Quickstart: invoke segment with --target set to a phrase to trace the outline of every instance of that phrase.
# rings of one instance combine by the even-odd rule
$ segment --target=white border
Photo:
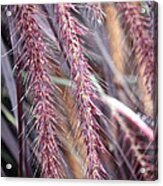
[[[121,186],[134,185],[140,184],[143,185],[149,185],[147,186],[154,185],[163,185],[163,177],[162,179],[163,173],[163,164],[162,160],[163,154],[163,148],[161,144],[163,141],[163,102],[162,98],[163,93],[162,89],[163,83],[163,0],[156,0],[159,4],[159,56],[159,102],[159,116],[158,120],[159,124],[159,180],[152,182],[147,181],[143,182],[133,181],[103,181],[83,180],[65,180],[45,179],[40,179],[34,178],[36,179],[24,178],[0,178],[0,185],[5,186],[10,186],[8,185],[17,186],[21,185],[26,186],[35,186],[39,183],[39,186],[51,185],[64,186],[81,186],[88,185],[90,186],[95,185],[97,186],[102,184],[103,186],[110,185],[114,185],[121,184]],[[26,4],[31,3],[41,3],[39,4],[46,3],[59,3],[55,0],[38,0],[40,1],[34,0],[1,0],[0,3],[1,5],[6,4],[18,4],[22,3]],[[80,2],[80,0],[60,0],[59,2]],[[102,2],[109,2],[109,0],[102,0]],[[92,2],[92,0],[88,0],[86,1],[88,2]],[[98,2],[99,1],[95,0],[93,2],[97,1]],[[124,1],[122,0],[117,0],[120,1]],[[86,2],[85,0],[82,2],[85,2]]]

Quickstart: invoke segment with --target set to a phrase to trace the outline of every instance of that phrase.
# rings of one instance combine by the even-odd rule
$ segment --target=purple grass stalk
[[[17,92],[18,108],[18,133],[19,149],[19,163],[18,176],[22,177],[23,175],[23,136],[21,135],[23,130],[23,120],[22,122],[23,108],[22,101],[20,101],[22,97],[22,83],[19,78],[18,74],[20,70],[21,66],[21,63],[17,68],[16,83]]]
[[[154,133],[152,129],[136,114],[132,110],[122,103],[114,98],[108,97],[110,96],[103,95],[102,98],[104,102],[104,103],[108,103],[108,104],[115,113],[119,113],[121,114],[127,118],[132,122],[132,124],[138,127],[140,131],[144,132],[143,133],[151,142],[154,141]]]
[[[137,3],[139,2],[132,3],[128,2],[130,3],[116,3],[116,6],[119,11],[122,12],[124,20],[124,25],[128,25],[128,32],[130,37],[133,41],[133,50],[136,56],[138,63],[139,73],[140,79],[141,77],[140,82],[144,96],[144,107],[146,114],[153,117],[153,104],[154,96],[155,90],[154,92],[155,78],[154,80],[155,74],[155,66],[154,41],[152,40],[152,36],[149,35],[149,30],[151,26],[151,18],[142,15],[141,13],[141,9],[142,7]]]
[[[63,176],[61,168],[61,158],[58,147],[56,138],[57,138],[56,126],[58,121],[57,111],[55,107],[53,98],[54,94],[54,87],[49,74],[48,69],[48,61],[46,58],[46,50],[47,50],[45,42],[43,40],[43,35],[38,25],[33,16],[33,15],[38,13],[39,11],[38,7],[33,5],[22,5],[17,7],[17,30],[20,31],[20,38],[22,38],[21,52],[22,50],[25,54],[25,57],[21,60],[17,60],[17,64],[22,64],[27,73],[28,79],[27,83],[28,85],[28,90],[32,91],[33,95],[33,103],[34,107],[32,111],[32,115],[35,119],[34,126],[35,124],[38,135],[38,158],[41,166],[42,176],[45,177],[58,178],[62,178]],[[19,59],[24,54],[20,53]]]
[[[108,177],[107,173],[103,166],[98,154],[97,150],[101,151],[105,151],[105,148],[97,132],[99,128],[99,124],[95,117],[102,114],[92,101],[92,98],[97,98],[97,95],[95,93],[95,89],[90,78],[91,74],[89,68],[90,70],[87,60],[84,55],[84,52],[82,46],[82,41],[79,36],[86,34],[87,30],[71,15],[70,11],[71,9],[75,10],[75,6],[71,4],[59,4],[55,6],[58,23],[60,27],[59,32],[60,36],[64,43],[64,49],[70,64],[71,74],[72,81],[75,88],[76,101],[79,107],[79,121],[81,121],[80,126],[82,130],[81,135],[84,139],[84,143],[86,147],[86,177],[92,179],[102,179]]]

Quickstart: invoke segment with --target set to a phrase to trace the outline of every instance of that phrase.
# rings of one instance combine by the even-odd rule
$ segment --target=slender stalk
[[[104,102],[108,103],[108,104],[112,109],[113,111],[121,114],[127,118],[143,132],[145,136],[147,136],[150,141],[153,141],[154,139],[154,134],[151,128],[140,119],[139,116],[138,116],[129,108],[119,101],[114,98],[112,98],[106,95],[103,95],[102,98]]]
[[[16,79],[16,85],[17,93],[18,109],[18,133],[19,149],[19,161],[18,168],[19,166],[18,172],[18,176],[21,177],[23,176],[23,134],[22,136],[23,128],[23,120],[22,122],[23,110],[22,103],[21,99],[23,94],[22,91],[22,86],[20,76],[18,75],[20,71],[21,67],[21,65],[18,65]]]

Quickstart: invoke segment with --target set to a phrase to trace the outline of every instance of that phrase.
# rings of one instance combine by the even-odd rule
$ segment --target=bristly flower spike
[[[154,92],[156,67],[155,62],[155,57],[154,42],[153,37],[149,35],[149,31],[151,26],[154,27],[154,23],[152,26],[150,22],[152,20],[151,19],[142,13],[146,14],[146,7],[142,7],[141,5],[141,4],[137,2],[133,3],[129,2],[130,3],[116,3],[116,6],[119,11],[122,12],[123,18],[125,18],[123,22],[124,25],[127,25],[128,29],[128,33],[133,42],[133,50],[136,57],[137,64],[138,68],[138,72],[140,77],[139,86],[141,91],[143,95],[144,109],[147,115],[153,117],[154,113],[153,105],[154,103]],[[145,10],[145,12],[142,12],[142,8]]]
[[[105,148],[97,132],[100,128],[99,124],[94,116],[99,116],[101,113],[95,105],[92,100],[92,98],[97,98],[97,95],[95,93],[95,89],[90,78],[91,74],[89,70],[90,68],[88,64],[87,60],[84,55],[84,52],[82,46],[82,41],[80,36],[85,35],[87,31],[76,19],[76,18],[71,15],[70,11],[75,9],[75,6],[71,4],[59,4],[55,6],[58,23],[61,26],[59,31],[61,37],[64,42],[64,49],[70,64],[71,76],[73,84],[75,88],[75,92],[76,100],[78,104],[79,108],[79,121],[81,121],[80,125],[82,132],[82,136],[84,139],[84,144],[86,147],[86,177],[92,179],[100,179],[108,177],[107,173],[103,166],[98,154],[97,149],[104,151]]]
[[[36,126],[37,135],[38,133],[37,151],[39,162],[41,166],[42,173],[41,173],[43,177],[59,178],[63,178],[63,173],[61,164],[62,160],[57,142],[57,130],[56,130],[58,119],[58,113],[56,109],[54,100],[53,100],[55,88],[52,82],[49,74],[48,61],[46,57],[46,53],[47,49],[46,44],[43,40],[44,37],[38,24],[35,20],[33,15],[38,13],[39,9],[33,5],[24,5],[20,6],[17,6],[17,12],[16,16],[17,22],[17,35],[21,38],[20,51],[20,55],[17,62],[22,64],[23,70],[25,70],[27,74],[27,79],[28,91],[33,93],[33,103],[34,107],[32,111],[32,115],[35,119],[34,124],[32,124]],[[21,58],[22,54],[25,57]]]

